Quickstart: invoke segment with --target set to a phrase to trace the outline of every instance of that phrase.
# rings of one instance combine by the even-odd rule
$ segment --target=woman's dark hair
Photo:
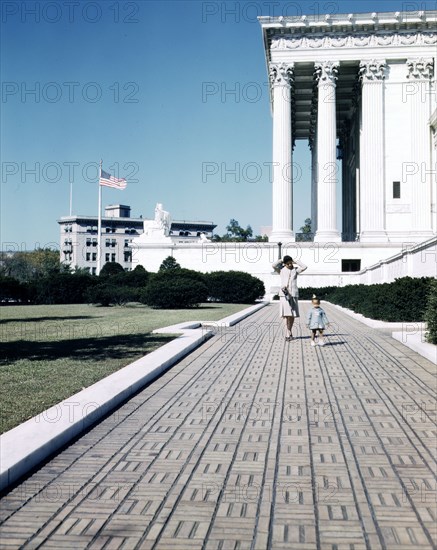
[[[285,264],[289,262],[292,262],[293,261],[292,257],[291,257],[287,255],[285,257],[284,255],[283,262]]]

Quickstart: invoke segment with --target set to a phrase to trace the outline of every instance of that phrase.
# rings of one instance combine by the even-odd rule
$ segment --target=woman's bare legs
[[[294,317],[292,316],[287,316],[285,317],[284,317],[286,325],[286,337],[289,339],[293,338],[292,337],[292,329],[294,322]]]

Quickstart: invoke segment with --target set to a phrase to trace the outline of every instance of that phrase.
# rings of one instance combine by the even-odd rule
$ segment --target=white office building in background
[[[107,206],[102,218],[101,255],[101,265],[110,262],[118,262],[127,272],[135,268],[138,263],[135,259],[131,246],[132,240],[144,233],[144,227],[150,224],[150,220],[130,217],[131,206],[117,204]],[[61,217],[58,221],[60,228],[60,258],[63,263],[69,265],[73,268],[84,268],[94,275],[97,271],[98,239],[98,216],[74,215]],[[178,220],[172,220],[169,234],[173,242],[178,243],[197,242],[206,237],[211,237],[216,226],[213,222]]]

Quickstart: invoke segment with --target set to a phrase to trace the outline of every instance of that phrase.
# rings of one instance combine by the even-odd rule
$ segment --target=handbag
[[[291,269],[290,271],[287,286],[281,289],[284,295],[284,296],[289,303],[292,304],[293,298],[290,293],[288,289],[289,281],[290,283],[291,273]]]

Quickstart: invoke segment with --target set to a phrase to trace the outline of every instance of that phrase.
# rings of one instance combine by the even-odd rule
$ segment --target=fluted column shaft
[[[432,174],[429,124],[430,110],[429,106],[430,96],[430,80],[433,75],[433,59],[408,59],[407,64],[409,72],[408,77],[410,81],[414,82],[416,88],[413,93],[408,95],[408,100],[410,104],[411,126],[411,161],[414,165],[410,171],[408,182],[411,186],[412,222],[412,230],[422,234],[432,236],[431,191]]]
[[[317,180],[318,176],[317,171],[318,167],[317,144],[316,133],[315,138],[311,150],[312,154],[311,159],[311,215],[312,224],[311,225],[313,234],[317,231],[317,206],[318,202],[317,191]]]
[[[272,226],[272,232],[269,240],[275,242],[287,242],[294,241],[293,225],[292,168],[292,131],[291,108],[291,87],[293,79],[294,64],[283,64],[271,64],[269,70],[273,93],[273,178],[272,201],[273,205]]]
[[[315,76],[318,81],[317,142],[317,159],[318,163],[317,178],[317,231],[314,240],[318,242],[336,242],[341,240],[337,227],[336,214],[336,186],[338,178],[338,173],[336,159],[336,82],[339,62],[330,62],[315,63]]]
[[[362,129],[360,150],[361,183],[360,190],[361,194],[360,201],[360,240],[364,242],[382,242],[387,241],[387,235],[385,229],[385,174],[384,149],[384,111],[383,107],[384,95],[384,88],[383,83],[385,75],[386,64],[385,60],[366,60],[360,62],[360,76],[362,83]]]

